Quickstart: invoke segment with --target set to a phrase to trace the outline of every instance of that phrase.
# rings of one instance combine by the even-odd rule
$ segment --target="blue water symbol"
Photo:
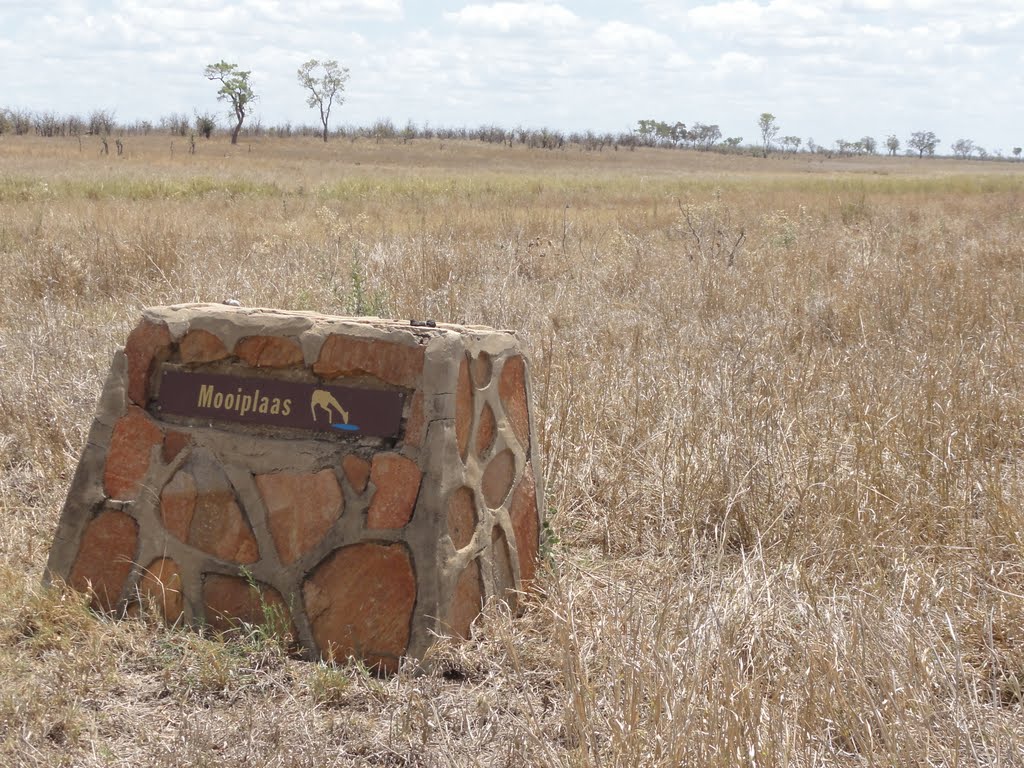
[[[339,423],[335,423],[330,426],[336,429],[348,431],[358,431],[359,427],[358,425]]]

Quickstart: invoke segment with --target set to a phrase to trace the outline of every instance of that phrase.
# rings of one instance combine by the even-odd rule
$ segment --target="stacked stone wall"
[[[421,657],[437,633],[468,637],[485,601],[495,596],[514,605],[535,577],[543,504],[532,424],[528,365],[515,335],[480,327],[440,326],[208,305],[148,308],[115,358],[51,548],[47,577],[90,592],[96,610],[128,613],[147,603],[169,622],[229,631],[243,624],[273,623],[314,656],[343,660],[351,656],[384,671],[394,670],[403,656]],[[276,382],[398,394],[402,420],[392,435],[321,431],[209,416],[205,411],[169,413],[173,392],[160,390],[184,375],[229,377],[269,388]],[[255,391],[263,412],[304,408],[346,421],[333,426],[355,430],[339,398],[273,404]],[[238,392],[219,397],[232,419],[258,407]]]

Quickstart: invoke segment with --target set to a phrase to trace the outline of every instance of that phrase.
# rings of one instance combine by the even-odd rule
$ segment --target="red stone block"
[[[205,490],[199,489],[187,543],[222,560],[245,564],[256,562],[259,558],[258,545],[233,493],[227,490]]]
[[[179,566],[171,558],[158,558],[145,568],[139,582],[138,589],[140,597],[157,611],[167,624],[173,624],[179,621],[183,615],[182,581]]]
[[[481,487],[486,505],[493,510],[500,507],[511,489],[515,478],[515,458],[511,450],[505,449],[496,455],[487,465],[484,471],[481,483]]]
[[[365,491],[369,480],[371,468],[370,462],[354,454],[347,454],[342,461],[342,468],[349,483],[356,493],[361,494]]]
[[[529,435],[530,429],[526,387],[526,371],[524,359],[518,355],[507,358],[501,372],[499,383],[499,394],[506,417],[521,447],[526,451],[529,447]]]
[[[171,463],[184,448],[189,445],[191,441],[191,437],[186,433],[175,431],[169,431],[166,435],[164,439],[162,451],[162,459],[165,464]]]
[[[126,341],[124,352],[127,358],[128,376],[127,394],[130,400],[137,405],[146,406],[149,394],[149,382],[156,363],[165,361],[170,354],[172,340],[169,329],[163,323],[152,323],[144,319],[131,333]]]
[[[194,478],[190,473],[184,470],[179,470],[164,487],[160,496],[160,510],[163,527],[182,542],[187,542],[197,502],[198,493]]]
[[[480,571],[479,561],[475,558],[461,573],[456,584],[448,610],[446,622],[450,630],[454,635],[463,639],[470,639],[472,623],[481,613],[483,602],[483,589]]]
[[[179,344],[179,355],[182,363],[206,363],[224,359],[230,355],[224,344],[218,337],[208,331],[197,329],[187,333]]]
[[[529,463],[514,493],[510,507],[510,515],[516,542],[522,587],[526,590],[535,577],[536,561],[539,545],[539,521],[537,505],[535,480]]]
[[[78,554],[68,581],[71,586],[80,591],[93,591],[92,605],[95,610],[110,612],[117,606],[126,580],[131,570],[135,556],[138,534],[138,525],[130,516],[118,511],[104,510],[91,521],[82,538]]]
[[[403,544],[360,543],[336,550],[317,567],[303,586],[304,601],[314,637],[325,658],[342,663],[352,655],[383,672],[394,672],[408,645],[412,612],[416,598],[416,583],[409,551]]]
[[[235,347],[234,354],[252,367],[277,368],[286,368],[302,365],[304,361],[304,356],[300,345],[297,340],[291,338],[267,336],[252,336],[241,339]]]
[[[375,455],[372,461],[370,479],[376,488],[367,513],[367,527],[373,529],[396,529],[405,526],[413,515],[421,480],[421,472],[416,463],[398,453],[381,453]]]
[[[455,424],[456,438],[458,449],[461,459],[465,462],[467,456],[473,411],[473,391],[469,371],[469,364],[467,359],[463,357],[460,364],[456,389],[456,403]]]
[[[480,416],[477,430],[476,441],[476,454],[478,459],[483,459],[493,446],[497,430],[496,421],[493,410],[489,404],[485,403]]]
[[[297,635],[287,606],[278,590],[264,584],[251,584],[247,579],[216,574],[207,574],[203,580],[203,596],[206,622],[215,632],[228,633],[239,629],[241,624],[258,625],[275,631],[288,633],[293,640]]]
[[[416,388],[419,384],[424,362],[424,350],[422,346],[411,346],[378,340],[331,334],[322,346],[319,358],[313,367],[314,373],[329,378],[368,375],[387,383],[411,389]]]
[[[106,495],[111,498],[123,500],[135,499],[138,494],[141,482],[149,470],[152,447],[162,444],[164,434],[143,410],[134,406],[129,406],[126,414],[117,421],[114,428],[104,468],[103,484]]]
[[[314,548],[339,518],[345,504],[339,484],[332,470],[323,470],[316,473],[294,473],[282,472],[255,476],[255,481],[263,498],[267,511],[269,528],[282,564],[287,566]]]
[[[450,495],[447,514],[448,532],[456,551],[461,549],[469,544],[475,532],[478,521],[477,507],[472,488],[462,486]]]

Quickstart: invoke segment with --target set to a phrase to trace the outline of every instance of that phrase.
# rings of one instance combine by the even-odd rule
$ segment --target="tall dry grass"
[[[556,153],[447,143],[321,145],[299,139],[171,154],[165,140],[132,140],[122,160],[78,151],[77,143],[4,137],[0,150],[0,760],[9,765],[514,765],[599,766],[1024,765],[1024,352],[1024,183],[1016,165],[938,162],[715,158],[681,152]],[[75,596],[45,593],[36,585],[110,356],[146,304],[230,298],[252,305],[465,321],[519,329],[531,352],[551,528],[540,592],[519,621],[491,605],[473,643],[436,647],[430,672],[378,680],[351,669],[296,662],[260,635],[227,645],[141,620],[114,623],[92,617]]]

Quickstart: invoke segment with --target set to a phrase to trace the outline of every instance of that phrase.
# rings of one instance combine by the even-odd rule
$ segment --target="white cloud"
[[[398,19],[403,17],[403,3],[399,0],[318,0],[314,2],[302,2],[296,3],[276,2],[289,12],[298,11],[305,15],[323,15],[338,16],[350,18],[364,18],[368,17],[386,19]]]
[[[676,51],[669,55],[665,62],[665,68],[671,70],[687,71],[693,68],[696,62],[693,58],[684,52],[680,51]]]
[[[460,27],[496,33],[551,31],[573,27],[579,24],[580,18],[560,4],[550,4],[539,2],[498,2],[490,5],[469,5],[454,13],[446,13],[444,17]]]
[[[689,21],[696,27],[717,29],[740,26],[755,26],[760,23],[765,11],[764,7],[752,0],[734,0],[713,5],[698,6],[688,12]]]
[[[828,16],[828,11],[821,7],[822,3],[814,3],[803,0],[772,0],[768,7],[769,12],[805,20],[825,20]]]
[[[630,49],[670,49],[674,47],[674,41],[668,36],[648,28],[618,21],[613,21],[601,25],[594,33],[593,38],[596,43],[609,48]]]
[[[866,11],[881,11],[890,10],[894,5],[893,0],[846,0],[843,4],[843,8],[855,11],[865,10]]]
[[[711,30],[728,29],[745,29],[755,34],[764,34],[772,26],[792,32],[799,32],[801,24],[816,23],[827,23],[831,32],[835,30],[829,13],[818,4],[813,4],[800,0],[773,0],[765,5],[753,0],[726,0],[715,4],[698,6],[689,11],[688,20],[694,27]]]
[[[758,74],[764,70],[765,64],[762,59],[745,53],[732,51],[724,54],[719,57],[712,63],[711,68],[712,75],[718,79],[725,79],[737,75],[747,76],[753,74]]]

